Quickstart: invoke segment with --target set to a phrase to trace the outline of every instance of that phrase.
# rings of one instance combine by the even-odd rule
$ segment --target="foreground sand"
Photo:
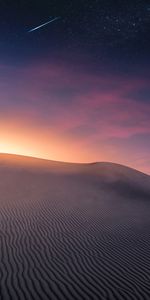
[[[88,164],[68,164],[16,156],[0,154],[0,300],[19,300],[80,299],[119,299],[145,299],[150,300],[150,177],[134,170],[115,164],[104,163]]]

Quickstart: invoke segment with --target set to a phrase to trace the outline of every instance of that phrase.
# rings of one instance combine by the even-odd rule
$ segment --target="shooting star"
[[[54,22],[56,20],[60,19],[60,17],[55,17],[55,18],[49,21],[34,28],[28,31],[28,33],[32,32],[36,30],[40,29],[40,28],[45,26],[52,22]]]

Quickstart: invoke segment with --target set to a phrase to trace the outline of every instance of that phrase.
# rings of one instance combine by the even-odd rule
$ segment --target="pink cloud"
[[[137,93],[139,88],[145,88],[150,82],[141,78],[120,78],[111,74],[109,76],[95,75],[87,73],[70,70],[69,66],[52,64],[50,65],[41,64],[17,68],[0,68],[1,72],[4,72],[5,76],[1,76],[0,89],[0,117],[12,116],[36,127],[41,127],[46,130],[52,130],[57,134],[76,141],[81,145],[86,147],[86,145],[98,140],[103,143],[109,144],[109,139],[115,138],[120,139],[127,139],[135,135],[150,134],[150,126],[149,122],[150,108],[149,104],[145,101],[136,101],[126,95]]]

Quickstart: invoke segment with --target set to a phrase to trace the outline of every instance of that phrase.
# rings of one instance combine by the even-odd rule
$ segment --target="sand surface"
[[[150,176],[120,165],[109,163],[77,164],[62,163],[11,155],[1,155],[0,154],[0,300],[42,300],[57,299],[70,300],[75,299],[80,300],[105,299],[109,300],[136,299],[150,299]]]

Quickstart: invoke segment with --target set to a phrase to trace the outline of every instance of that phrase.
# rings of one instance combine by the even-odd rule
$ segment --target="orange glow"
[[[109,151],[102,144],[100,148],[102,150],[100,151],[95,147],[89,148],[91,141],[87,144],[81,140],[70,138],[65,137],[60,135],[57,131],[53,132],[49,129],[43,128],[39,128],[37,124],[27,125],[25,121],[18,120],[14,122],[14,119],[10,121],[10,117],[9,120],[0,120],[0,153],[16,154],[21,155],[34,157],[47,159],[51,160],[68,162],[81,163],[85,163],[99,161],[103,161],[116,162],[142,171],[149,174],[149,169],[144,166],[143,168],[143,163],[140,161],[135,163],[131,161],[130,162],[113,149],[114,148],[109,147]]]
[[[0,153],[6,153],[23,155],[53,160],[73,162],[89,162],[93,161],[92,156],[86,149],[82,149],[81,145],[78,143],[63,137],[63,138],[58,135],[58,133],[54,133],[49,130],[41,129],[27,126],[20,122],[10,122],[5,123],[5,121],[0,121]]]

